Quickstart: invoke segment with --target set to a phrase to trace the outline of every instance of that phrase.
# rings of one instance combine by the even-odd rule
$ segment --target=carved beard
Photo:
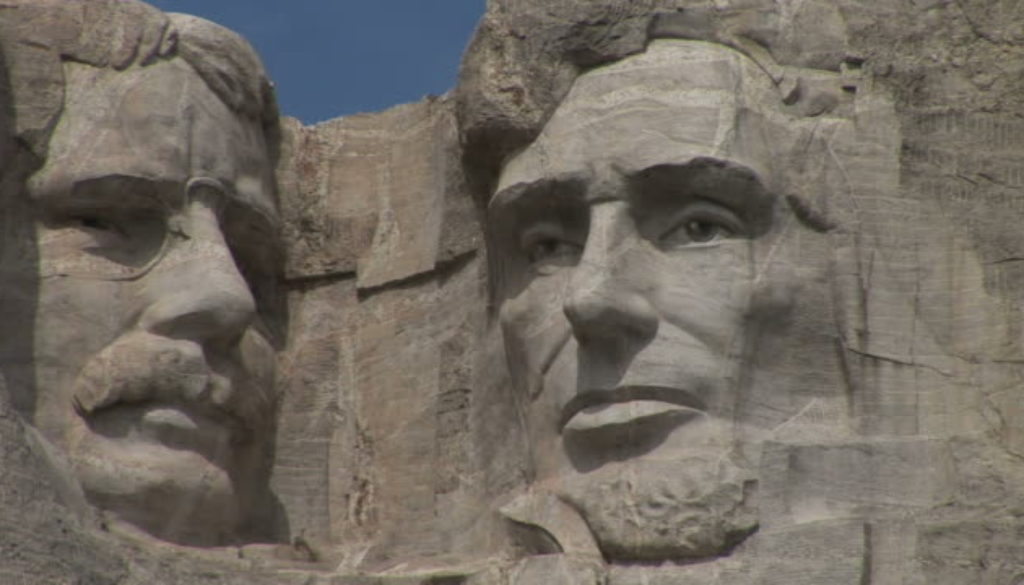
[[[727,455],[707,453],[666,461],[637,460],[608,465],[560,483],[559,496],[577,509],[589,526],[603,553],[611,561],[660,561],[671,560],[690,561],[723,556],[756,530],[758,526],[756,504],[757,481],[753,473],[737,464]]]

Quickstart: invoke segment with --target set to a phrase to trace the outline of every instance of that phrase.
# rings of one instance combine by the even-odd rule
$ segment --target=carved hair
[[[260,59],[248,42],[236,33],[207,20],[184,14],[168,14],[172,31],[178,34],[178,54],[194,68],[207,85],[232,111],[248,118],[261,121],[265,128],[277,126],[279,114],[272,85],[267,78]]]
[[[604,0],[552,4],[544,0],[491,0],[462,62],[456,94],[461,137],[464,147],[464,165],[475,193],[485,201],[504,162],[534,139],[578,76],[588,70],[644,51],[650,41],[661,37],[713,42],[733,48],[753,60],[773,79],[780,91],[780,101],[790,104],[798,100],[814,101],[815,96],[798,90],[796,69],[816,69],[838,73],[849,58],[845,28],[838,9],[827,2],[782,0],[760,2],[743,0],[638,0],[631,2]]]
[[[167,14],[136,0],[12,0],[0,22],[0,41],[4,46],[11,81],[6,89],[12,94],[16,138],[34,160],[33,168],[45,160],[49,138],[62,110],[64,97],[62,62],[73,61],[101,68],[124,70],[134,67],[145,67],[161,61],[181,58],[193,68],[213,93],[236,114],[262,126],[273,161],[277,156],[279,114],[272,86],[257,55],[248,42],[234,32],[206,20],[184,14]]]

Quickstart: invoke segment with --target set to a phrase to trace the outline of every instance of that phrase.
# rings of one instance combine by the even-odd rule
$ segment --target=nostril
[[[592,291],[572,297],[564,306],[564,312],[571,325],[575,337],[582,343],[594,344],[603,341],[621,342],[626,338],[635,342],[644,342],[654,337],[658,328],[657,314],[647,299],[641,295],[633,292]]]

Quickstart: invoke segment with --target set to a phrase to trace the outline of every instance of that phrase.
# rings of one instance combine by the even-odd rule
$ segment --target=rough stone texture
[[[453,112],[448,98],[433,98],[421,103],[397,107],[379,114],[363,114],[325,122],[310,128],[299,128],[295,122],[286,122],[286,150],[291,152],[279,173],[283,191],[295,194],[283,203],[289,246],[288,278],[297,279],[357,272],[359,289],[375,288],[433,270],[437,262],[449,261],[479,248],[481,241],[471,200],[458,196],[463,192],[460,169],[451,162],[457,158]]]
[[[1018,584],[1024,580],[1024,358],[1022,308],[1024,240],[1024,11],[1012,0],[894,2],[613,0],[493,0],[466,55],[454,94],[307,127],[292,119],[269,119],[250,104],[271,98],[258,76],[236,86],[222,71],[260,69],[249,57],[232,62],[235,41],[200,34],[194,46],[169,32],[193,25],[137,3],[114,0],[0,0],[0,278],[3,345],[0,382],[0,583],[442,585]],[[32,417],[22,368],[40,363],[69,370],[72,359],[39,360],[53,330],[100,346],[96,315],[43,303],[49,280],[16,280],[10,268],[45,261],[24,210],[25,183],[42,169],[96,168],[114,148],[99,140],[77,165],[58,164],[89,131],[82,110],[102,121],[112,100],[76,100],[77,90],[199,55],[210,57],[193,70],[230,110],[259,121],[274,156],[285,259],[273,287],[250,291],[278,303],[258,308],[278,329],[276,421],[269,484],[275,502],[257,510],[274,528],[255,543],[203,548],[173,545],[129,528],[93,502],[75,475],[76,456]],[[687,264],[652,264],[650,237],[615,241],[650,212],[587,216],[570,230],[507,233],[529,214],[562,221],[586,206],[546,204],[574,192],[613,197],[642,186],[653,193],[703,179],[719,196],[750,195],[753,180],[775,196],[770,205],[744,207],[739,227],[706,206],[664,250],[685,250]],[[666,350],[648,325],[631,325],[637,305],[608,293],[623,285],[634,293],[687,293],[657,320],[660,335],[681,321],[701,332]],[[509,215],[484,210],[492,195],[537,179],[553,184],[530,193],[540,202]],[[546,279],[514,280],[506,254],[525,244]],[[612,154],[616,163],[673,163],[685,172],[615,180],[629,165],[603,165]],[[614,409],[576,400],[569,417],[556,410],[597,386],[621,393]],[[211,136],[213,166],[244,150]],[[694,237],[747,240],[695,252]],[[702,383],[683,388],[663,375],[679,368]],[[723,352],[703,355],[700,343],[724,333]],[[562,388],[535,375],[541,363],[567,382]],[[650,420],[665,423],[662,438],[643,444]],[[57,308],[67,312],[63,327],[38,325]],[[557,359],[536,354],[557,339],[566,345]],[[727,100],[736,116],[704,116]],[[712,66],[682,65],[687,54]]]
[[[203,550],[168,546],[108,518],[105,504],[88,505],[73,471],[77,456],[51,444],[31,427],[33,407],[22,368],[34,364],[33,334],[48,344],[53,330],[40,328],[32,307],[41,287],[7,277],[34,264],[33,222],[24,222],[24,181],[46,175],[104,114],[120,100],[93,98],[79,87],[112,87],[132,75],[150,75],[150,88],[168,80],[163,63],[184,56],[206,84],[242,116],[261,117],[246,98],[268,96],[230,68],[235,66],[256,75],[262,70],[223,39],[203,37],[187,17],[168,17],[138,2],[11,2],[2,4],[4,68],[2,129],[4,220],[5,329],[25,335],[4,349],[3,401],[4,493],[4,582],[49,583],[76,576],[90,583],[292,582],[369,583],[457,582],[469,550],[502,532],[485,513],[489,504],[488,477],[472,438],[479,412],[496,406],[476,401],[480,391],[500,391],[503,376],[481,375],[501,350],[477,354],[482,344],[496,346],[486,327],[487,291],[478,210],[463,186],[452,101],[444,97],[306,128],[288,118],[265,126],[268,147],[279,155],[277,179],[286,258],[275,290],[283,290],[288,316],[267,324],[287,324],[279,339],[276,436],[271,436],[273,464],[270,482],[280,515],[259,504],[250,513],[274,519],[273,533],[256,539],[286,542]],[[195,111],[165,117],[166,138],[153,136],[130,157],[105,144],[65,166],[102,175],[151,161],[158,166],[179,156],[177,137]],[[130,114],[114,114],[108,137],[143,126],[128,116],[146,116],[160,104],[152,101]],[[222,150],[209,161],[258,160],[239,147],[204,134],[205,143]],[[71,309],[64,315],[67,331],[88,339],[95,314]],[[144,355],[96,372],[96,401],[102,401],[104,375],[146,363]],[[235,132],[231,126],[203,119],[195,132]],[[191,291],[204,290],[224,268],[207,268],[207,282],[192,282]],[[503,434],[509,417],[496,415],[502,421],[487,431]],[[124,307],[131,292],[106,295]],[[486,450],[502,453],[506,447],[491,439]],[[81,105],[91,104],[100,114],[82,114]],[[60,315],[51,304],[37,311]],[[202,104],[200,109],[216,112],[219,105]],[[167,502],[151,499],[154,512]],[[116,51],[100,39],[116,40]]]
[[[476,351],[486,334],[486,276],[480,227],[473,204],[460,179],[452,102],[444,96],[374,114],[343,118],[306,128],[286,122],[282,184],[297,196],[281,203],[289,244],[286,275],[290,308],[289,346],[282,356],[283,401],[272,485],[287,511],[289,533],[329,547],[343,545],[342,565],[386,566],[449,553],[466,528],[477,523],[482,507],[462,505],[480,496],[481,467],[472,430],[483,380],[489,377]]]
[[[275,228],[272,135],[278,116],[257,56],[243,39],[211,23],[183,15],[165,16],[142,4],[128,4],[118,31],[158,30],[181,41],[181,52],[153,60],[130,31],[123,41],[131,46],[105,58],[92,44],[122,39],[104,28],[114,4],[27,4],[28,17],[15,32],[14,55],[41,35],[32,12],[82,18],[69,27],[79,38],[48,51],[64,90],[59,119],[52,119],[45,160],[20,189],[12,189],[4,217],[11,248],[4,250],[4,314],[34,319],[31,336],[5,336],[0,355],[13,406],[70,460],[73,474],[90,503],[126,522],[171,542],[212,546],[248,537],[267,523],[253,515],[273,508],[267,486],[275,417],[274,350]]]
[[[457,97],[467,173],[478,199],[491,202],[496,297],[538,472],[533,491],[557,493],[583,515],[610,565],[610,582],[820,583],[1013,582],[1021,577],[1008,536],[1019,523],[1019,408],[1019,280],[1014,272],[1023,240],[1013,220],[1019,195],[1021,90],[1020,11],[1004,3],[711,2],[551,2],[493,1],[465,57]],[[676,266],[630,239],[631,230],[643,232],[649,204],[623,196],[651,179],[629,175],[654,163],[685,165],[701,156],[744,166],[771,191],[784,195],[796,224],[763,232],[727,227],[752,241],[752,285],[781,288],[763,298],[775,303],[794,298],[793,309],[763,320],[757,300],[744,308],[747,321],[735,331],[720,314],[743,293],[748,277],[727,271],[736,258],[720,254],[713,268],[689,257]],[[727,486],[722,470],[684,475],[667,462],[699,461],[717,432],[731,446],[751,490],[758,528],[733,548],[712,540],[721,521],[707,511],[704,545],[664,546],[665,522],[700,490],[658,487],[665,477]],[[713,91],[730,70],[723,66],[698,67],[660,48],[679,41],[755,65],[735,86],[741,115],[726,123]],[[672,409],[639,402],[660,400],[722,417],[717,395],[731,396],[739,388],[738,403],[723,412],[738,425],[721,431],[691,412],[664,432],[651,422]],[[702,382],[709,339],[728,331],[741,346],[717,370],[722,382]],[[655,184],[664,191],[702,188],[687,174]],[[554,516],[536,527],[557,540],[570,524]],[[689,349],[669,353],[672,327],[681,327]],[[621,197],[630,214],[611,212],[617,203],[577,203],[587,197],[602,202]],[[690,563],[684,568],[634,566],[644,560]],[[516,254],[527,256],[539,277],[517,267]],[[968,518],[990,518],[983,539]],[[603,404],[594,389],[616,394],[615,405]],[[588,432],[585,458],[573,437]],[[643,446],[643,430],[665,435]],[[719,181],[705,199],[729,192]],[[758,243],[768,238],[769,255],[758,256]],[[782,132],[757,118],[784,121]],[[723,500],[704,495],[710,511]],[[683,289],[687,302],[669,303]]]

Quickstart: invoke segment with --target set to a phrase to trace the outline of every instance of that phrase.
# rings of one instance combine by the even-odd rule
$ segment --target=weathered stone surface
[[[489,335],[486,326],[487,289],[481,229],[473,201],[462,184],[451,99],[439,98],[376,113],[343,118],[307,128],[286,120],[282,163],[279,170],[283,191],[295,195],[282,203],[288,254],[286,274],[290,311],[289,346],[282,355],[282,404],[272,485],[287,512],[287,531],[331,551],[341,566],[385,568],[467,547],[473,536],[451,528],[478,525],[483,503],[465,504],[484,494],[475,477],[483,475],[472,433],[482,384],[489,376],[476,350]]]
[[[953,455],[945,442],[936,440],[896,438],[891,440],[844,442],[821,441],[808,444],[765,444],[762,460],[761,506],[765,513],[765,521],[779,525],[797,524],[840,517],[899,517],[914,509],[923,510],[941,506],[955,500],[958,480]]]
[[[259,62],[239,37],[206,23],[125,0],[0,0],[0,582],[9,583],[444,585],[1016,584],[1024,580],[1024,414],[1022,357],[1024,133],[1024,15],[1012,1],[886,3],[770,0],[491,0],[450,95],[306,127],[277,113]],[[91,417],[114,402],[187,404],[189,397],[239,411],[253,431],[167,472],[166,429],[148,435],[125,414],[110,429]],[[192,199],[164,217],[130,202],[142,183],[152,180]],[[160,474],[161,489],[139,498],[137,477]],[[136,261],[152,239],[161,243],[155,265]],[[124,453],[98,450],[97,436],[122,442]],[[188,443],[207,421],[173,435]],[[74,195],[75,206],[50,205],[54,195]],[[138,246],[113,246],[139,235]]]
[[[337,542],[350,542],[398,530],[394,537],[404,541],[415,532],[420,536],[407,544],[430,548],[443,533],[432,534],[427,525],[440,513],[452,520],[460,511],[446,508],[446,499],[466,490],[471,453],[470,416],[475,363],[473,352],[484,315],[482,302],[469,303],[465,300],[484,297],[480,260],[467,256],[413,282],[359,297],[354,278],[318,283],[301,282],[293,291],[292,332],[296,343],[285,353],[283,386],[287,391],[284,401],[273,485],[285,504],[292,533]],[[419,518],[415,526],[408,525],[408,518]]]
[[[457,163],[454,117],[451,100],[443,97],[397,107],[378,114],[362,114],[326,122],[304,129],[292,122],[285,124],[286,148],[291,154],[283,160],[284,190],[295,195],[282,202],[290,247],[286,275],[295,279],[355,272],[360,289],[375,288],[433,270],[436,265],[477,249],[482,244],[471,198],[466,197]]]
[[[1024,107],[1018,83],[998,73],[1005,58],[1020,66],[1019,48],[1011,45],[1021,15],[997,23],[976,5],[929,4],[925,10],[850,2],[541,2],[493,1],[464,60],[457,96],[465,166],[478,198],[487,202],[495,295],[516,390],[525,406],[535,492],[547,490],[573,505],[591,528],[616,580],[683,582],[734,582],[889,583],[923,581],[923,549],[913,527],[946,517],[950,536],[957,520],[998,511],[1015,517],[1020,498],[1003,490],[1017,480],[1018,431],[1019,289],[1014,260],[1023,242],[1013,222],[1021,153],[1014,128]],[[744,486],[740,509],[759,529],[730,533],[721,508],[731,481]],[[1002,581],[1011,572],[1001,560],[956,582]],[[964,529],[966,557],[992,555]],[[757,205],[761,188],[781,198],[766,215]],[[686,569],[635,567],[637,561],[687,562]],[[571,524],[552,517],[545,532],[556,535]]]
[[[11,42],[3,53],[15,55],[12,80],[22,93],[37,84],[18,78],[48,71],[40,62],[57,67],[44,89],[58,83],[61,91],[30,95],[13,91],[15,137],[30,156],[46,155],[41,166],[15,163],[14,182],[5,196],[5,232],[2,315],[33,320],[26,333],[3,336],[0,365],[12,403],[70,463],[71,472],[90,503],[115,518],[171,542],[209,546],[247,540],[266,529],[268,471],[275,416],[274,358],[276,206],[271,143],[278,116],[257,56],[242,38],[212,23],[184,15],[166,16],[142,3],[15,3],[4,8]],[[31,107],[55,97],[55,108]],[[54,23],[53,37],[46,37],[45,23]],[[164,42],[181,49],[159,53]]]

